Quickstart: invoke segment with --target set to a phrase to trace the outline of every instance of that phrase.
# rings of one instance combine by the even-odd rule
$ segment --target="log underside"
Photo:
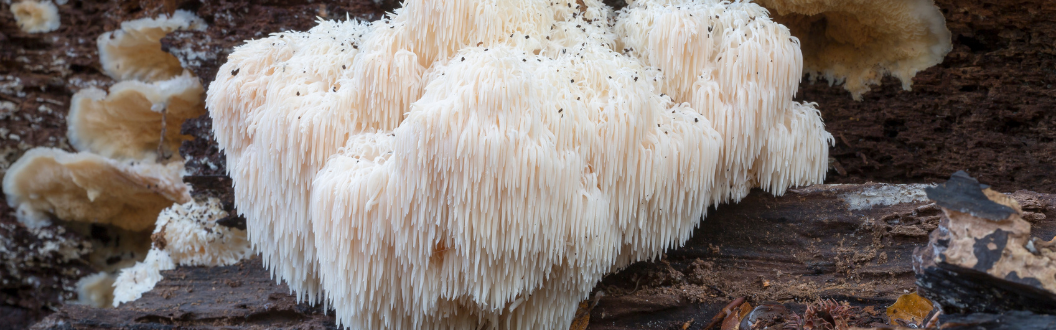
[[[662,260],[637,263],[620,272],[608,276],[594,289],[599,298],[590,315],[588,329],[661,329],[674,328],[699,329],[730,301],[743,296],[754,305],[766,302],[782,303],[801,314],[806,303],[828,298],[877,311],[872,322],[878,325],[885,321],[882,312],[902,294],[916,290],[911,259],[914,249],[926,245],[929,232],[937,226],[942,211],[928,201],[905,197],[919,194],[921,185],[866,184],[862,185],[820,185],[790,191],[780,198],[756,190],[739,203],[712,210],[684,247],[668,252]],[[276,285],[256,258],[232,266],[211,268],[183,267],[164,272],[165,279],[139,300],[109,310],[69,304],[36,326],[44,329],[165,328],[184,326],[236,329],[270,327],[334,328],[333,314],[325,315],[321,309],[297,303],[285,285]],[[1032,224],[1035,236],[1048,239],[1056,233],[1056,195],[1020,191],[1012,197],[1045,202],[1031,211],[1046,217]]]

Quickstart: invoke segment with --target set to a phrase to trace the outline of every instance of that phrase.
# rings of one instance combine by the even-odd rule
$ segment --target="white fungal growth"
[[[98,308],[102,308],[111,306],[114,298],[114,289],[113,284],[116,278],[104,271],[81,278],[76,284],[76,291],[78,295],[77,303]]]
[[[862,0],[830,1],[826,0],[756,0],[759,4],[771,10],[774,20],[786,25],[803,41],[804,67],[813,80],[821,76],[833,84],[842,84],[855,100],[861,100],[861,95],[870,90],[870,86],[879,85],[884,75],[891,75],[901,80],[903,89],[910,90],[912,79],[917,72],[941,63],[946,54],[952,50],[951,32],[947,29],[943,15],[933,0],[902,0],[884,1]]]
[[[823,181],[828,151],[832,138],[824,129],[814,103],[793,102],[802,73],[802,57],[797,39],[783,26],[770,20],[765,9],[751,3],[742,2],[638,1],[621,12],[615,27],[624,48],[628,53],[657,68],[663,73],[655,82],[658,89],[668,93],[675,102],[688,102],[694,110],[710,120],[723,138],[724,143],[716,177],[718,184],[711,192],[715,203],[741,199],[752,187],[760,187],[779,195],[788,187]]]
[[[883,206],[905,203],[921,202],[929,200],[928,199],[924,189],[934,185],[924,184],[877,184],[874,186],[851,192],[840,194],[840,199],[846,203],[849,210],[868,210],[878,205]]]
[[[321,268],[323,286],[329,290],[334,308],[364,312],[339,315],[344,324],[371,329],[396,320],[404,327],[513,322],[527,328],[548,327],[565,320],[593,285],[618,264],[621,250],[635,260],[648,259],[686,239],[707,205],[703,196],[711,182],[715,163],[701,160],[716,158],[720,141],[716,133],[692,111],[662,101],[643,80],[635,83],[629,72],[611,80],[606,75],[633,66],[632,61],[614,61],[612,51],[594,44],[576,51],[585,57],[564,56],[553,60],[501,45],[488,49],[468,49],[455,55],[464,60],[439,64],[421,99],[413,104],[406,120],[395,130],[353,135],[343,149],[330,159],[314,180],[310,212],[316,236]],[[421,269],[401,276],[387,276],[393,268]],[[415,293],[410,297],[384,294],[385,288]],[[620,242],[633,241],[637,249],[622,249]],[[443,311],[419,316],[415,310]],[[652,127],[635,133],[636,124]],[[532,292],[550,290],[549,295],[536,295]],[[403,306],[395,311],[380,306]],[[372,297],[355,292],[376,292]]]
[[[78,150],[90,152],[114,159],[155,160],[160,150],[162,158],[179,157],[179,145],[191,137],[180,134],[181,125],[187,119],[197,117],[205,113],[202,97],[204,90],[198,79],[187,72],[171,79],[152,83],[145,83],[138,81],[123,81],[111,86],[109,95],[103,90],[92,88],[84,89],[74,94],[67,121],[69,142]]]
[[[314,301],[320,298],[314,240],[310,233],[307,208],[311,181],[328,157],[344,144],[346,136],[353,130],[380,126],[394,128],[403,118],[403,110],[366,111],[361,104],[368,97],[350,86],[358,83],[352,75],[353,60],[362,46],[362,36],[369,32],[367,26],[356,22],[324,22],[307,33],[284,33],[244,45],[228,57],[230,65],[222,66],[216,80],[224,83],[210,85],[212,99],[223,98],[224,105],[211,108],[216,136],[229,155],[228,164],[244,164],[241,170],[228,172],[235,181],[236,205],[257,205],[242,211],[248,220],[247,232],[251,242],[266,244],[267,248],[259,249],[265,263],[279,279],[285,280],[298,297]],[[259,127],[250,130],[247,118],[260,116]],[[282,193],[257,189],[270,184]],[[409,100],[388,103],[410,104]],[[266,171],[257,166],[269,166]],[[319,63],[332,63],[322,67]]]
[[[113,299],[112,306],[116,307],[123,303],[130,302],[139,299],[143,293],[151,290],[163,277],[160,272],[164,270],[171,270],[175,268],[175,264],[166,251],[151,248],[143,262],[138,262],[133,266],[128,268],[122,269],[113,284]]]
[[[825,131],[815,104],[792,101],[803,69],[798,40],[757,5],[738,2],[640,1],[617,14],[599,1],[461,1],[410,1],[390,17],[373,23],[323,21],[310,31],[280,33],[236,47],[211,84],[206,102],[234,184],[236,208],[246,216],[249,240],[257,246],[270,270],[304,299],[329,303],[342,327],[371,329],[508,328],[546,329],[567,328],[580,302],[605,274],[684,244],[710,205],[743,197],[751,187],[763,187],[778,195],[791,186],[818,183],[824,178],[830,135]]]
[[[28,33],[37,33],[50,32],[59,28],[61,24],[57,7],[50,1],[44,1],[24,0],[10,6],[10,10],[14,15],[16,22],[22,31]]]
[[[97,38],[100,61],[105,73],[116,80],[137,80],[147,82],[166,80],[180,75],[184,70],[177,58],[161,50],[160,40],[170,32],[178,30],[204,30],[207,24],[192,13],[184,10],[177,10],[170,16],[164,14],[156,18],[146,18],[124,22],[119,30],[104,33]]]
[[[190,200],[189,189],[181,180],[182,163],[157,164],[150,162],[135,162],[117,161],[89,153],[72,154],[58,149],[48,148],[36,148],[28,151],[10,167],[3,179],[3,188],[9,205],[16,210],[19,220],[28,225],[38,226],[48,223],[48,218],[53,216],[63,220],[113,225],[125,229],[136,231],[148,229],[153,225],[158,212],[175,202],[183,203]]]
[[[218,199],[210,198],[203,202],[190,202],[183,204],[176,204],[164,210],[159,214],[153,235],[154,247],[165,250],[174,262],[182,266],[222,266],[234,264],[251,254],[251,249],[244,230],[230,228],[219,225],[215,221],[228,217],[228,213],[223,210]]]
[[[176,265],[187,266],[223,266],[237,263],[252,253],[245,231],[217,225],[216,221],[227,217],[228,213],[223,210],[218,199],[210,198],[204,201],[193,201],[182,204],[175,204],[159,213],[152,237],[154,243],[145,260],[121,271],[114,285],[113,307],[136,300],[144,293],[151,290],[163,277],[159,271],[175,269]]]

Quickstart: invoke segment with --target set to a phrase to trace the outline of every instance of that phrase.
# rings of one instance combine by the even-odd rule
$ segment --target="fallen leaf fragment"
[[[599,302],[601,298],[605,296],[604,292],[598,292],[589,300],[581,301],[578,307],[572,323],[570,326],[570,330],[585,330],[589,324],[590,319],[590,315],[593,309]]]
[[[919,326],[923,325],[927,317],[933,308],[932,302],[926,298],[922,297],[915,293],[901,295],[894,304],[887,308],[887,315],[892,324],[899,324],[907,326]]]
[[[570,326],[570,330],[585,330],[589,324],[590,316],[591,305],[589,300],[583,300],[579,305],[572,323]]]
[[[713,317],[711,321],[706,326],[701,329],[703,330],[707,330],[712,328],[722,323],[728,315],[732,314],[735,309],[745,302],[746,297],[741,297],[732,301]]]
[[[745,302],[746,303],[741,304],[738,308],[731,311],[722,322],[721,330],[741,330],[740,324],[742,319],[748,315],[753,309],[749,303]]]

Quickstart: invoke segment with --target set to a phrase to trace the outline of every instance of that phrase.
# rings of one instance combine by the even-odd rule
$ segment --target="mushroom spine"
[[[780,195],[787,187],[820,182],[824,178],[832,136],[825,132],[815,103],[792,101],[802,73],[802,56],[797,39],[783,26],[768,19],[766,9],[747,2],[639,1],[616,13],[599,1],[412,1],[376,23],[325,21],[307,32],[286,32],[247,42],[228,57],[208,91],[206,101],[235,186],[236,208],[246,216],[248,239],[260,250],[268,267],[303,299],[333,306],[340,325],[350,328],[511,328],[544,329],[568,328],[578,304],[604,275],[684,243],[712,204],[738,200],[756,186]]]

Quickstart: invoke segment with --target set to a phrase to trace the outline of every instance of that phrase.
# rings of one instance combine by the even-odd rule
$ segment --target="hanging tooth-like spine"
[[[290,245],[318,250],[317,275],[308,267],[290,267],[297,254],[264,260],[271,267],[298,274],[285,279],[319,276],[328,289],[325,300],[337,309],[340,326],[364,328],[462,328],[479,326],[535,328],[561,326],[604,273],[638,260],[657,257],[665,248],[681,245],[710,203],[739,197],[741,187],[762,182],[773,189],[785,189],[788,179],[802,184],[825,174],[801,175],[805,164],[780,158],[801,153],[780,153],[769,145],[791,145],[814,157],[824,151],[825,135],[816,112],[790,110],[791,92],[781,90],[799,81],[784,53],[782,28],[746,23],[739,11],[757,8],[748,3],[682,4],[687,12],[656,4],[634,5],[621,15],[640,15],[645,26],[658,25],[659,9],[671,12],[685,30],[660,30],[657,40],[674,40],[682,44],[636,43],[631,53],[661,62],[659,80],[653,83],[638,60],[612,53],[602,40],[588,46],[575,39],[575,28],[561,39],[578,47],[541,45],[545,51],[571,49],[553,59],[534,55],[505,39],[511,34],[536,36],[568,21],[550,21],[563,7],[534,2],[499,1],[494,3],[410,1],[390,22],[376,21],[353,61],[353,69],[337,79],[342,89],[328,88],[336,106],[284,117],[270,114],[319,105],[292,96],[280,105],[277,96],[253,105],[217,120],[218,126],[240,133],[223,133],[217,140],[232,150],[228,159],[248,218],[286,221],[272,214],[287,213],[302,223],[286,222],[249,234],[266,249]],[[537,27],[500,17],[523,11],[524,4],[548,10]],[[813,132],[814,137],[792,142],[774,136],[791,113],[797,113],[789,129]],[[267,162],[273,147],[280,159],[311,158],[304,162],[274,162],[275,174],[246,168]],[[286,210],[274,193],[305,195],[284,200],[298,210]],[[662,102],[658,92],[666,92],[676,103],[689,102],[693,109]],[[306,222],[313,228],[315,241],[299,240]],[[277,83],[261,85],[260,96],[284,88]],[[266,153],[240,162],[241,151]],[[635,27],[637,39],[648,36],[648,26]],[[751,183],[748,170],[764,176]],[[260,118],[283,119],[285,124],[269,123]],[[345,72],[321,67],[314,72]],[[278,179],[283,186],[264,190]],[[276,69],[297,67],[295,60]],[[243,65],[244,73],[262,72]]]

